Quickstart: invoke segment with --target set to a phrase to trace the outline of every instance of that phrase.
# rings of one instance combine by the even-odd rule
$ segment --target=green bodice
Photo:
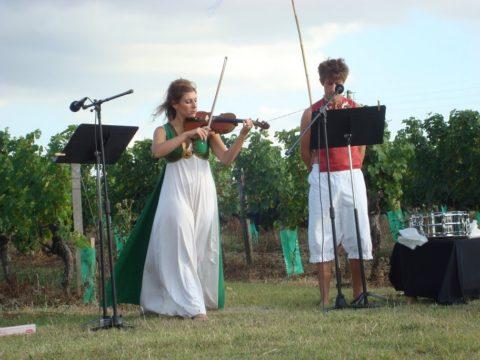
[[[192,153],[201,158],[207,160],[209,157],[209,144],[208,140],[204,141],[200,139],[195,139],[192,143],[192,152],[188,149],[184,149],[182,145],[178,147],[167,155],[165,157],[168,162],[174,162],[179,160],[183,157],[188,158],[192,155]],[[166,132],[166,137],[168,141],[177,135],[174,128],[170,123],[167,123],[163,126]]]

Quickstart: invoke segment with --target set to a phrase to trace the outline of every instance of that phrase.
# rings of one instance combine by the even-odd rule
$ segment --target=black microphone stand
[[[337,295],[333,309],[343,309],[347,307],[347,303],[341,289],[341,277],[338,256],[336,231],[335,218],[335,209],[333,205],[332,193],[331,188],[330,163],[327,132],[327,108],[337,94],[341,94],[344,90],[343,85],[337,84],[335,88],[335,92],[332,96],[328,98],[324,105],[316,111],[316,115],[312,112],[312,118],[310,123],[299,136],[297,140],[286,153],[287,157],[291,154],[302,138],[318,119],[321,119],[321,124],[323,128],[325,148],[329,196],[329,202],[330,206],[329,210],[331,222],[333,242],[336,281]],[[317,149],[320,154],[320,126],[317,126],[318,142]],[[319,185],[321,181],[320,162],[318,165],[318,171]],[[321,193],[319,193],[320,202],[321,202]],[[322,203],[320,203],[321,208],[322,208]]]
[[[123,322],[122,316],[118,315],[116,290],[113,260],[113,245],[111,217],[111,209],[108,194],[108,186],[103,135],[101,119],[101,104],[122,96],[133,93],[133,89],[102,100],[93,100],[91,104],[82,106],[82,110],[92,107],[96,114],[96,120],[98,121],[100,149],[98,147],[97,137],[95,134],[96,182],[98,217],[98,222],[100,247],[100,282],[102,301],[102,317],[99,321],[99,325],[91,329],[93,331],[115,327],[116,328],[123,328],[127,327]],[[113,316],[108,316],[107,312],[105,280],[104,241],[104,232],[103,215],[105,212],[107,241],[108,249],[108,258],[111,282],[111,292]],[[102,194],[100,177],[103,182],[103,210],[102,207]],[[100,176],[100,165],[102,169]]]

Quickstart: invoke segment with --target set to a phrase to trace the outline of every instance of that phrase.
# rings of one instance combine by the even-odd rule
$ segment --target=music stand
[[[103,316],[99,319],[98,326],[91,330],[105,329],[114,327],[118,328],[123,327],[122,317],[118,315],[117,310],[116,293],[113,264],[111,220],[110,211],[110,206],[108,197],[107,174],[105,170],[105,164],[115,164],[138,129],[138,127],[130,126],[80,124],[62,152],[53,160],[58,163],[96,164],[96,183],[98,218],[98,235],[100,243],[100,289],[101,289]],[[113,316],[108,316],[106,302],[104,250],[103,246],[104,237],[102,202],[102,195],[100,177],[100,165],[102,165],[102,176],[104,195],[104,204],[107,226],[106,230],[109,260],[109,266],[112,288],[112,298]]]
[[[342,147],[348,147],[348,140],[345,135],[351,134],[350,143],[351,146],[357,146],[383,144],[383,139],[385,123],[385,118],[386,108],[384,104],[380,106],[368,106],[345,109],[339,109],[327,110],[328,123],[327,127],[328,145],[329,148]],[[325,148],[325,143],[321,142],[320,148]],[[322,139],[324,130],[322,127],[321,132]]]
[[[371,106],[346,109],[336,109],[327,111],[328,125],[324,115],[322,121],[324,126],[320,128],[321,136],[320,138],[324,139],[328,138],[328,142],[320,142],[320,148],[325,148],[327,143],[329,148],[340,147],[347,147],[348,151],[353,203],[357,242],[360,264],[360,269],[363,292],[351,303],[354,308],[369,307],[368,296],[384,299],[383,297],[367,291],[362,245],[359,227],[358,212],[356,206],[354,184],[352,159],[351,154],[351,146],[357,146],[382,144],[384,132],[386,106]]]
[[[96,164],[95,146],[100,143],[100,133],[99,125],[85,124],[80,124],[75,131],[61,154],[55,158],[55,163],[67,163],[92,164]],[[105,164],[115,164],[118,160],[125,149],[138,129],[138,127],[130,126],[106,125],[102,125],[103,142],[105,154]]]

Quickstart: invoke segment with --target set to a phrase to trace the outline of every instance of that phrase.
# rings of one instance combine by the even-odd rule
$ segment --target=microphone
[[[85,97],[78,101],[73,101],[70,105],[70,109],[72,112],[76,112],[80,110],[84,105],[84,104],[88,98],[86,97]]]
[[[339,94],[343,93],[344,89],[344,86],[341,84],[336,84],[335,87],[335,94]]]

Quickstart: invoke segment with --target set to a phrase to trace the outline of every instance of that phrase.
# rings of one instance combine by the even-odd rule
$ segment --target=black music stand
[[[59,163],[96,164],[96,154],[95,156],[96,147],[100,142],[100,132],[99,125],[85,124],[80,124],[77,128],[62,152],[55,157],[55,162]],[[105,164],[115,164],[118,160],[138,129],[138,127],[130,126],[106,125],[102,125],[103,142],[105,157]]]
[[[385,124],[385,118],[386,108],[384,104],[380,106],[368,106],[345,109],[339,109],[327,110],[328,123],[327,128],[328,144],[329,148],[344,147],[348,147],[348,135],[350,135],[350,146],[357,146],[382,144]],[[321,142],[320,148],[325,148],[325,143]],[[323,140],[324,129],[321,129],[321,135]]]
[[[325,116],[320,115],[321,119],[322,127],[320,127],[320,139],[325,139],[325,141],[320,141],[320,148],[325,148],[328,143],[328,148],[343,147],[348,147],[350,177],[351,177],[352,192],[357,243],[359,255],[362,286],[363,293],[352,302],[352,306],[356,308],[369,307],[368,298],[369,296],[383,299],[383,297],[367,291],[363,254],[361,243],[361,237],[359,228],[358,213],[356,206],[351,151],[351,146],[357,146],[383,144],[386,106],[381,106],[371,106],[346,109],[336,109],[326,111],[327,124]]]
[[[108,197],[107,174],[105,170],[105,164],[115,164],[139,128],[138,127],[128,126],[104,125],[80,124],[65,147],[62,153],[58,154],[54,161],[58,163],[96,164],[96,184],[98,216],[98,235],[100,243],[100,288],[102,300],[103,317],[98,321],[98,325],[91,330],[105,329],[114,327],[119,328],[124,327],[121,315],[118,315],[117,310],[116,292],[113,265],[111,219],[110,206]],[[112,288],[112,298],[113,316],[108,316],[106,303],[105,272],[104,250],[103,246],[104,240],[104,234],[101,185],[100,176],[103,181],[104,199],[103,203],[107,225],[106,229],[109,260],[109,266]],[[102,170],[100,173],[100,166],[102,166]]]

